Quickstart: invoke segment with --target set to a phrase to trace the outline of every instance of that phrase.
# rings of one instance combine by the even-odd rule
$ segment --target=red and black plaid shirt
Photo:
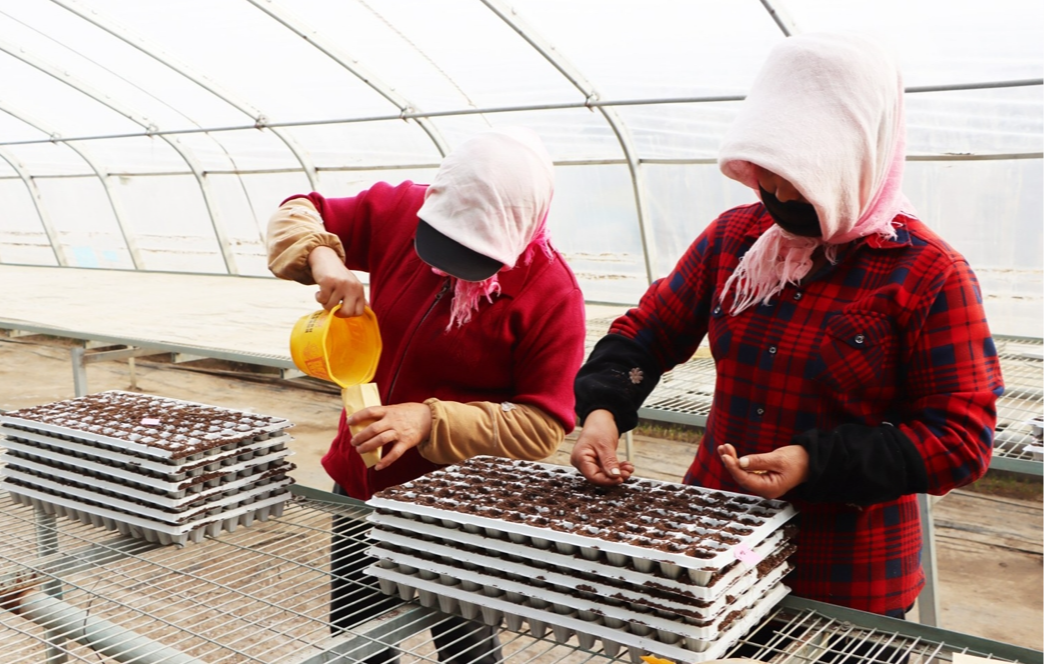
[[[979,287],[967,262],[916,218],[897,216],[895,240],[870,235],[844,248],[836,265],[829,265],[799,287],[788,286],[767,305],[756,305],[735,316],[728,314],[732,300],[718,301],[724,285],[744,254],[772,222],[760,203],[727,211],[699,236],[669,275],[651,285],[638,307],[614,322],[610,331],[637,341],[664,371],[690,358],[706,334],[717,366],[714,400],[705,435],[684,482],[730,491],[739,491],[715,451],[718,444],[732,443],[740,455],[765,452],[791,443],[793,435],[813,429],[830,430],[843,424],[896,425],[914,443],[925,464],[930,493],[939,495],[981,477],[989,463],[996,417],[995,401],[1004,388],[996,353],[984,315]],[[906,494],[897,500],[862,507],[838,502],[794,502],[800,511],[800,531],[790,586],[801,596],[885,615],[912,605],[924,583],[920,560],[921,529],[915,496]]]

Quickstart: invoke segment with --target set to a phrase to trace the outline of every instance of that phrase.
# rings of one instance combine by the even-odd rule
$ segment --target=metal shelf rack
[[[334,637],[327,623],[331,526],[334,517],[363,520],[371,510],[359,502],[301,487],[282,517],[179,548],[124,538],[100,528],[35,513],[30,507],[7,505],[8,495],[0,492],[5,508],[0,513],[0,646],[5,664],[39,664],[133,662],[137,664],[322,664],[355,662],[393,645],[403,664],[437,661],[428,628],[445,617],[414,602],[397,601],[381,616]],[[968,653],[997,660],[1041,664],[1042,652],[789,597],[763,623],[767,637],[756,644],[746,638],[728,654],[777,663],[929,663],[953,661],[955,653]],[[574,640],[563,643],[507,630],[500,636],[507,664],[582,664],[614,661],[595,651],[582,650]],[[629,662],[627,653],[615,661]],[[362,527],[355,537],[365,537]]]
[[[1025,474],[1043,476],[1042,456],[1040,449],[1042,445],[1043,389],[1045,385],[1045,374],[1043,370],[1043,340],[1036,338],[1012,337],[999,336],[995,338],[1006,386],[1005,394],[998,400],[998,423],[991,467]]]

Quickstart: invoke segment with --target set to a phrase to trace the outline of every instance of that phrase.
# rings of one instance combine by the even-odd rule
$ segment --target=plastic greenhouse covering
[[[556,194],[549,222],[554,241],[570,262],[589,302],[635,303],[650,281],[664,275],[696,235],[724,209],[755,200],[752,192],[721,175],[715,160],[719,142],[770,48],[793,33],[859,29],[889,44],[898,54],[907,87],[908,159],[904,189],[922,218],[968,258],[983,285],[993,330],[1007,334],[1042,337],[1043,125],[1042,82],[1045,6],[1040,0],[640,0],[0,0],[0,264],[266,276],[264,235],[267,218],[285,196],[315,190],[329,196],[354,194],[377,181],[428,180],[447,151],[478,130],[503,125],[528,125],[540,134],[556,162]]]

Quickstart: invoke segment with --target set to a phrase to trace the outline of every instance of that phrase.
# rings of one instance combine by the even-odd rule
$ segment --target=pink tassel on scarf
[[[451,304],[450,322],[446,329],[447,331],[470,322],[477,311],[483,299],[492,304],[495,296],[501,292],[498,275],[495,275],[481,282],[469,282],[458,279],[454,279],[454,292]],[[545,222],[542,221],[534,236],[522,254],[517,265],[529,265],[536,255],[537,251],[542,251],[550,258],[554,257],[555,251],[551,244]],[[445,272],[432,268],[434,273],[441,276],[448,276]],[[501,271],[512,269],[513,267],[503,267]]]

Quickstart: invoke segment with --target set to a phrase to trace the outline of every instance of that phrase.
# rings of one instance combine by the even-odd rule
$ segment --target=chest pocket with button
[[[819,348],[824,370],[819,374],[818,379],[844,395],[888,387],[890,382],[896,379],[897,341],[891,318],[877,313],[846,313],[838,314],[829,319]]]

